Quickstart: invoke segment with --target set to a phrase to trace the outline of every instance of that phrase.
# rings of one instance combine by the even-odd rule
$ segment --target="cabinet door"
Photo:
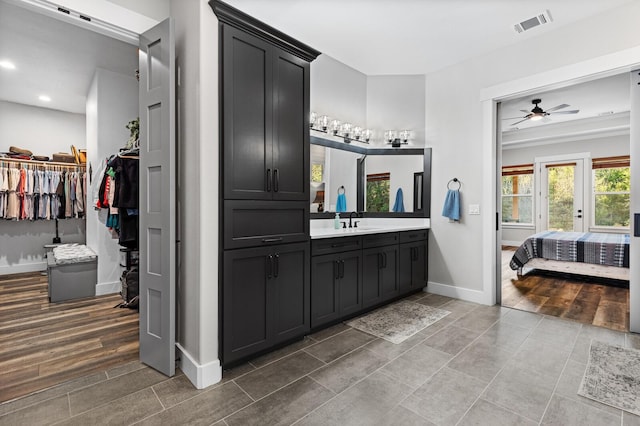
[[[222,123],[223,128],[224,199],[272,199],[273,170],[272,163],[273,69],[271,57],[273,48],[270,44],[227,25],[223,25],[222,70],[223,118]]]
[[[362,298],[363,308],[366,308],[375,305],[380,302],[382,293],[381,284],[382,270],[384,263],[383,254],[380,249],[376,248],[363,250],[363,257],[362,261],[363,265],[362,278]]]
[[[412,265],[412,289],[422,288],[427,285],[427,241],[421,241],[420,243],[416,243],[414,250],[414,259]]]
[[[308,119],[309,113],[309,92],[310,88],[309,75],[310,66],[308,62],[278,49],[274,49],[273,62],[274,86],[273,107],[274,111],[273,122],[273,200],[300,200],[309,201],[310,196],[309,173],[309,152],[310,148]]]
[[[311,296],[311,326],[314,328],[338,319],[340,313],[339,309],[337,287],[339,270],[338,255],[324,255],[312,257],[311,268],[312,279]]]
[[[341,253],[338,260],[339,272],[339,307],[341,316],[345,316],[356,312],[362,310],[362,253],[359,251]]]
[[[228,363],[267,348],[270,344],[268,326],[268,277],[272,274],[269,256],[269,248],[256,248],[231,251],[225,251],[224,256],[223,289],[223,362]]]
[[[400,244],[399,253],[398,284],[399,292],[403,294],[409,292],[412,287],[412,267],[414,255],[414,243],[408,243],[406,244]]]
[[[273,294],[273,303],[268,307],[273,309],[272,318],[274,341],[276,343],[304,335],[310,330],[310,250],[309,243],[299,243],[273,247],[273,268],[272,272],[273,282],[268,283]]]
[[[399,249],[397,245],[380,248],[383,264],[380,270],[380,283],[381,301],[386,301],[398,295],[399,290],[398,281],[399,283],[398,268]]]

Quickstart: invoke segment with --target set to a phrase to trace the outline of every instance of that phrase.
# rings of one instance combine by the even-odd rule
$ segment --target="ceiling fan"
[[[535,105],[531,111],[524,110],[520,110],[527,115],[520,117],[505,118],[505,120],[519,119],[521,120],[511,124],[513,126],[528,120],[535,121],[545,119],[545,121],[550,120],[546,117],[553,114],[575,114],[579,112],[579,110],[575,110],[557,111],[571,106],[567,104],[561,104],[551,108],[547,109],[546,111],[541,108],[537,105],[543,101],[540,99],[533,99],[531,103]]]

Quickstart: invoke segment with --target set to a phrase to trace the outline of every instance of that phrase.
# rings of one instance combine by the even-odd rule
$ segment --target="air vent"
[[[533,17],[523,21],[514,25],[514,28],[517,33],[521,33],[525,31],[529,30],[538,26],[552,22],[552,18],[550,14],[549,10],[545,10],[545,11]]]

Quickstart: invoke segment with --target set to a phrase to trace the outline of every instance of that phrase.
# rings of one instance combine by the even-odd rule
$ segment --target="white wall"
[[[30,150],[36,155],[45,155],[50,157],[55,152],[71,152],[70,145],[74,145],[78,148],[86,148],[85,127],[85,115],[77,114],[3,101],[0,101],[0,152],[8,152],[10,145]],[[55,233],[55,221],[7,221],[1,220],[0,225],[0,275],[42,270],[46,270],[46,261],[43,256],[45,244],[51,244]],[[81,219],[66,219],[59,221],[59,234],[63,242],[85,243],[85,221]]]
[[[178,120],[180,124],[178,137],[179,175],[178,190],[179,238],[181,242],[178,254],[180,259],[177,298],[178,302],[178,328],[176,338],[181,360],[181,368],[196,387],[203,388],[221,380],[221,370],[218,351],[218,305],[219,282],[218,277],[218,210],[219,142],[218,133],[218,20],[205,0],[171,0],[171,15],[175,20],[177,62],[180,78],[178,90]]]
[[[367,115],[366,111],[367,105],[367,80],[366,75],[322,53],[318,58],[311,63],[310,96],[310,110],[320,115],[327,115],[343,122],[348,122],[363,127],[367,126]]]
[[[481,216],[467,216],[466,211],[470,203],[481,204],[486,185],[487,194],[495,190],[495,183],[490,180],[494,175],[493,165],[484,148],[484,120],[492,120],[480,98],[483,89],[546,71],[559,68],[638,45],[637,23],[640,18],[640,3],[633,2],[612,11],[576,23],[497,51],[427,75],[426,80],[426,111],[427,145],[433,146],[432,195],[433,211],[437,212],[444,200],[447,181],[456,175],[462,183],[462,218],[460,223],[451,223],[437,214],[432,215],[432,228],[429,251],[429,290],[488,303],[491,299],[483,285],[491,280],[490,271],[494,262],[485,255],[490,254],[492,229],[495,215],[495,205],[481,205]],[[459,262],[464,258],[464,266]]]
[[[116,73],[97,68],[87,98],[86,123],[87,139],[87,170],[91,169],[93,173],[89,186],[87,202],[89,206],[94,206],[94,195],[98,193],[104,170],[100,165],[109,157],[125,146],[130,134],[125,125],[138,116],[138,83],[135,77]],[[117,236],[105,226],[107,218],[107,210],[88,207],[87,211],[86,224],[86,244],[98,255],[96,295],[118,292],[120,289],[120,248]]]
[[[78,148],[86,148],[85,125],[85,115],[44,108],[4,101],[0,101],[0,152],[7,152],[10,146],[15,146],[32,151],[34,155],[43,155],[51,158],[53,153],[62,152],[71,153],[70,145],[74,145]]]
[[[367,126],[376,130],[375,145],[384,145],[384,130],[410,130],[409,147],[425,147],[425,99],[424,95],[425,85],[425,75],[394,75],[392,76],[367,76]]]

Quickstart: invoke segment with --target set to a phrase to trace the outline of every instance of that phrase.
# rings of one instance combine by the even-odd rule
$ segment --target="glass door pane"
[[[547,167],[548,179],[548,219],[547,230],[568,231],[573,230],[574,191],[575,173],[575,165],[564,165],[566,166]]]

